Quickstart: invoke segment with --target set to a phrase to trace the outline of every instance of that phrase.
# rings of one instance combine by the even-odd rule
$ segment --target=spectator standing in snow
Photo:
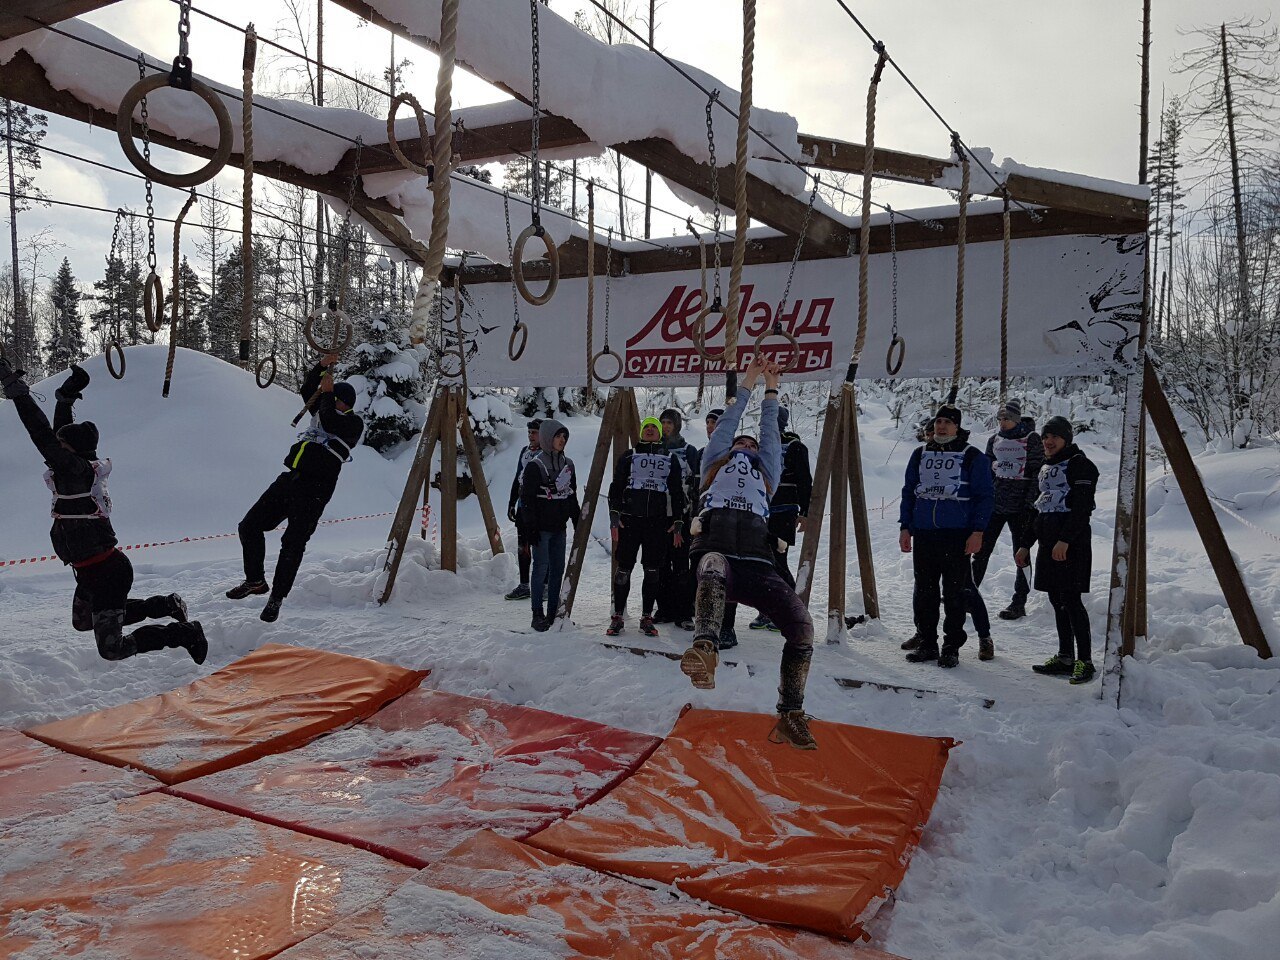
[[[1047,594],[1055,615],[1059,646],[1058,653],[1044,663],[1031,668],[1039,674],[1069,676],[1072,684],[1088,683],[1094,676],[1089,618],[1081,597],[1089,592],[1092,562],[1090,517],[1094,509],[1099,471],[1073,441],[1073,428],[1065,418],[1053,417],[1041,428],[1045,459],[1039,473],[1034,522],[1026,527],[1015,558],[1021,568],[1030,564],[1030,546],[1039,543],[1035,564],[1034,587]]]
[[[513,601],[530,598],[529,580],[532,553],[530,542],[518,522],[518,514],[520,490],[525,468],[541,449],[540,436],[541,418],[535,418],[527,421],[528,441],[527,446],[521,450],[510,491],[507,515],[509,520],[516,524],[518,564],[520,580],[518,586],[505,595],[505,599]]]
[[[52,494],[50,539],[57,557],[72,568],[77,583],[72,604],[72,625],[77,631],[93,631],[100,657],[111,662],[166,648],[184,648],[198,665],[204,662],[209,648],[199,621],[188,621],[186,604],[177,593],[133,600],[128,595],[133,583],[133,569],[128,557],[119,550],[111,519],[111,501],[107,488],[112,460],[98,456],[99,431],[92,421],[75,422],[74,407],[91,378],[79,365],[72,365],[70,377],[55,392],[56,403],[53,425],[31,397],[21,371],[14,371],[0,355],[0,387],[15,406],[20,419],[47,467],[44,478]],[[145,620],[167,618],[177,622],[144,626],[126,635],[122,628]]]
[[[662,570],[658,590],[658,603],[654,618],[655,623],[671,622],[685,630],[693,630],[693,611],[694,585],[689,563],[689,540],[682,536],[680,546],[672,546]],[[687,532],[697,498],[698,481],[700,470],[700,451],[682,436],[683,417],[679,410],[669,407],[660,414],[664,448],[676,457],[682,471],[685,512],[681,517],[683,528]]]
[[[540,423],[540,450],[526,465],[522,479],[517,520],[532,548],[531,600],[533,629],[543,633],[550,628],[557,615],[565,563],[566,524],[572,521],[576,529],[580,514],[575,465],[564,453],[569,436],[569,430],[559,421],[548,418]]]
[[[794,589],[796,582],[788,564],[788,553],[803,525],[811,499],[813,482],[808,449],[796,433],[789,431],[790,410],[781,404],[777,410],[782,448],[782,476],[770,504],[769,525],[775,548],[774,560],[780,576]],[[748,625],[753,629],[765,629],[777,632],[777,627],[762,613]]]
[[[355,388],[347,382],[333,383],[332,369],[338,357],[326,354],[306,375],[299,391],[312,415],[309,426],[300,434],[283,461],[286,468],[270,485],[241,520],[237,531],[242,546],[245,580],[225,593],[229,599],[239,600],[252,595],[271,594],[259,617],[267,623],[278,619],[281,604],[291,590],[302,561],[305,548],[335,490],[342,466],[351,459],[351,451],[359,442],[364,429],[363,421],[352,409],[356,400]],[[265,533],[283,522],[287,523],[271,586],[265,582]]]

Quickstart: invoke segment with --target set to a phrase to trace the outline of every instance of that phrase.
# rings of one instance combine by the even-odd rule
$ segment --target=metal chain
[[[891,340],[896,340],[898,336],[898,264],[896,234],[896,219],[894,210],[891,206],[885,205],[889,215],[889,229],[892,272],[892,331]]]
[[[116,260],[121,225],[126,213],[125,208],[117,208],[111,242],[108,266],[109,271],[112,261]],[[115,338],[118,342],[121,336],[121,317],[118,307],[118,283],[111,287],[111,308],[114,315],[115,325]]]
[[[329,301],[340,306],[345,297],[349,261],[352,211],[355,200],[356,186],[358,181],[363,143],[362,137],[357,136],[355,141],[352,173],[349,181],[345,213],[338,232],[340,243],[340,271],[330,267],[330,278],[331,288]]]
[[[178,26],[179,44],[179,58],[183,61],[189,60],[189,44],[188,40],[191,28],[190,18],[191,8],[191,0],[180,0],[179,6],[180,10]]]
[[[532,99],[531,148],[530,152],[532,180],[532,222],[535,227],[540,227],[541,196],[539,164],[540,129],[540,114],[539,23],[538,8],[539,0],[530,0],[532,47]]]
[[[720,237],[722,218],[718,188],[718,174],[712,114],[714,104],[718,101],[720,93],[718,88],[711,91],[705,110],[708,145],[711,195],[713,204],[714,262],[714,285],[712,310],[722,309],[721,280],[721,252]]]
[[[605,265],[606,269],[604,307],[604,349],[607,353],[610,347],[609,334],[610,304],[611,278],[612,273],[611,268],[612,247],[613,227],[609,227],[607,232],[606,259]]]
[[[145,188],[148,231],[148,246],[147,263],[151,273],[155,273],[157,265],[155,245],[155,217],[152,179],[145,177]],[[147,98],[143,97],[140,102],[143,146],[143,158],[150,169],[151,151],[149,124],[149,116]],[[140,51],[137,60],[140,81],[146,78],[146,63],[143,55]]]
[[[820,182],[820,175],[814,175],[813,184],[801,228],[791,261],[789,271],[783,293],[776,310],[773,325],[773,329],[775,333],[781,330],[781,316],[788,301],[797,265],[805,242],[813,211]]]
[[[508,190],[504,188],[503,192],[504,214],[509,257],[514,262],[514,257],[509,204],[510,194]],[[512,261],[511,291],[513,306],[513,327],[518,327],[520,323],[518,302],[519,298],[515,281],[515,265]]]

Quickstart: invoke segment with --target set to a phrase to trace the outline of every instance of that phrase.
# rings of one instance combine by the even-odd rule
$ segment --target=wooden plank
[[[367,203],[362,196],[358,196],[353,205],[355,213],[388,242],[395,246],[419,266],[423,265],[427,258],[427,246],[414,238],[400,217],[388,212],[376,208]]]
[[[842,387],[838,386],[830,392],[824,418],[812,491],[796,574],[797,592],[807,607],[811,595],[816,558],[831,480],[835,439],[838,435],[841,406]]]
[[[1263,659],[1270,659],[1272,653],[1252,600],[1242,578],[1196,467],[1150,359],[1145,360],[1143,394],[1149,413],[1196,528],[1243,641],[1255,649]]]
[[[492,501],[489,486],[484,473],[481,452],[470,424],[470,418],[464,393],[461,407],[460,428],[464,451],[470,467],[474,488],[477,495],[490,544],[492,554],[496,556],[504,552],[501,534]]]
[[[113,5],[119,0],[4,0],[0,13],[0,40],[7,40],[37,30],[43,25],[51,25]]]
[[[441,419],[444,415],[444,391],[438,389],[434,395],[426,423],[419,439],[415,454],[388,538],[387,553],[384,562],[385,582],[379,598],[379,604],[385,604],[391,595],[418,503],[418,492],[427,485],[435,445],[439,436]]]
[[[849,428],[848,407],[851,386],[847,383],[841,387],[838,426],[832,438],[829,514],[829,593],[826,642],[834,643],[845,637],[847,630],[844,618],[847,605],[847,521],[849,501],[847,495],[847,448]]]
[[[847,476],[852,512],[860,580],[865,612],[870,619],[879,619],[878,589],[875,577],[861,454],[855,388],[851,386],[848,392],[845,414],[846,444],[848,455]]]
[[[457,421],[459,412],[456,389],[450,387],[446,392],[446,402],[445,413],[441,421],[440,440],[441,444],[440,521],[441,547],[440,551],[441,569],[457,573]]]

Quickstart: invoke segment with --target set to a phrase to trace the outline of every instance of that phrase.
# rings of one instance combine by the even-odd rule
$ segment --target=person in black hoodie
[[[1091,655],[1091,625],[1081,597],[1089,592],[1092,563],[1090,518],[1095,506],[1099,470],[1073,442],[1073,427],[1064,417],[1052,417],[1041,430],[1046,458],[1038,477],[1039,495],[1035,503],[1035,520],[1025,528],[1016,556],[1019,567],[1030,564],[1030,546],[1039,543],[1035,566],[1034,588],[1047,593],[1055,614],[1059,646],[1058,654],[1032,669],[1039,674],[1069,676],[1072,684],[1088,683],[1096,674]]]
[[[532,580],[531,584],[532,628],[540,632],[546,632],[555,620],[559,607],[561,584],[565,567],[566,524],[572,521],[576,530],[581,511],[577,491],[576,468],[564,452],[569,436],[569,430],[557,420],[547,418],[540,425],[540,452],[526,465],[521,484],[518,521],[532,547]]]
[[[1044,449],[1032,418],[1022,416],[1019,401],[1009,399],[996,411],[1000,431],[989,438],[986,447],[986,455],[992,462],[995,490],[995,505],[992,519],[984,534],[982,549],[973,558],[973,577],[976,585],[981,586],[991,557],[1003,529],[1008,526],[1015,551],[1022,538],[1023,527],[1033,519],[1033,507],[1037,494],[1037,478],[1044,460]],[[998,614],[1002,620],[1015,620],[1026,616],[1025,605],[1030,589],[1026,574],[1022,568],[1017,568],[1014,595],[1008,607]]]
[[[308,542],[334,492],[341,469],[362,436],[364,423],[352,410],[356,399],[355,388],[345,382],[333,383],[332,368],[338,357],[328,354],[308,372],[299,390],[313,416],[309,426],[299,435],[283,462],[287,469],[278,476],[241,520],[237,532],[242,546],[245,580],[225,593],[228,598],[237,600],[270,592],[270,597],[259,618],[272,623],[279,617],[280,606],[292,588]],[[283,522],[287,523],[270,589],[265,580],[265,533]]]
[[[788,549],[795,544],[798,531],[802,530],[812,495],[813,482],[808,449],[797,434],[789,430],[790,412],[788,407],[780,405],[777,411],[783,449],[783,463],[781,479],[771,501],[769,520],[770,533],[776,540],[775,566],[785,581],[794,589],[796,584],[794,576],[789,568]],[[777,632],[777,628],[766,615],[760,614],[748,625],[752,629],[765,629]]]
[[[619,457],[608,495],[612,538],[616,563],[612,588],[613,609],[607,635],[618,636],[624,628],[623,614],[629,593],[632,571],[643,548],[643,566],[641,632],[648,636],[658,636],[652,613],[658,596],[660,575],[671,547],[682,548],[685,511],[685,479],[679,460],[663,446],[661,421],[647,417],[641,424],[639,443]]]
[[[689,539],[682,536],[680,546],[672,545],[661,573],[658,588],[658,600],[654,618],[655,623],[673,622],[682,629],[691,631],[694,627],[693,612],[695,584],[689,561]],[[683,417],[679,410],[669,407],[660,414],[659,419],[662,427],[664,448],[676,457],[684,478],[685,514],[680,518],[684,521],[683,529],[687,531],[697,497],[700,468],[700,450],[682,437]]]
[[[517,523],[520,488],[525,468],[541,449],[539,431],[542,419],[536,418],[527,422],[528,443],[521,451],[510,491],[507,515],[510,521],[517,524],[517,541],[518,563],[520,582],[517,586],[504,596],[506,600],[518,600],[530,598],[529,580],[532,552],[530,543]]]
[[[0,355],[0,384],[6,397],[13,401],[24,427],[47,466],[45,481],[53,496],[51,539],[56,556],[72,568],[77,583],[72,604],[72,625],[77,630],[94,632],[99,655],[108,662],[166,648],[184,648],[198,665],[204,662],[209,648],[199,621],[188,621],[186,604],[177,593],[132,600],[128,595],[133,583],[133,565],[120,549],[111,521],[111,501],[107,488],[112,461],[97,454],[99,434],[93,421],[75,422],[73,406],[91,380],[84,369],[73,364],[70,376],[57,391],[53,426],[31,396],[21,371],[14,371]],[[122,627],[146,620],[168,618],[177,622],[144,626],[126,635]]]

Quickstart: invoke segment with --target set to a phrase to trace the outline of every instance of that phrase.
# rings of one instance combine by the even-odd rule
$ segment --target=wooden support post
[[[425,540],[428,536],[428,525],[426,520],[429,508],[429,498],[430,486],[429,482],[422,483],[422,518],[420,524],[421,539]]]
[[[821,536],[828,494],[831,483],[834,443],[840,426],[842,387],[835,387],[829,395],[824,419],[807,519],[796,574],[797,592],[807,607],[810,600],[816,556]]]
[[[609,457],[611,442],[617,427],[619,411],[623,401],[623,390],[611,389],[604,407],[600,429],[585,487],[581,492],[580,513],[566,570],[565,580],[561,593],[560,617],[567,619],[571,616],[579,579],[587,550],[590,544],[592,527],[596,505]]]
[[[855,388],[851,387],[848,392],[847,405],[844,422],[848,455],[847,474],[859,568],[860,581],[864,605],[864,612],[869,619],[879,619],[878,592],[874,568],[861,455]]]
[[[417,507],[418,490],[429,482],[430,470],[435,446],[440,434],[440,423],[445,414],[445,389],[437,389],[415,455],[388,539],[387,554],[384,563],[385,582],[378,600],[380,604],[386,603],[391,594]]]
[[[460,429],[464,450],[470,469],[476,493],[490,544],[492,554],[496,556],[504,552],[500,529],[484,472],[481,453],[472,428],[467,403],[468,392],[462,392],[460,418]]]
[[[848,438],[849,423],[847,413],[852,387],[847,383],[842,387],[837,426],[833,439],[832,462],[830,484],[829,585],[828,618],[826,639],[828,643],[836,643],[846,636],[845,615],[846,603],[847,547],[847,517],[849,500],[847,496]]]
[[[1239,571],[1196,467],[1161,386],[1154,368],[1149,359],[1145,362],[1144,395],[1151,418],[1201,539],[1230,610],[1244,642],[1254,648],[1263,659],[1271,658],[1272,653],[1250,596]]]
[[[447,406],[441,425],[441,479],[440,490],[441,512],[440,523],[441,545],[441,569],[457,573],[457,441],[458,397],[455,388],[447,388],[446,398]]]

